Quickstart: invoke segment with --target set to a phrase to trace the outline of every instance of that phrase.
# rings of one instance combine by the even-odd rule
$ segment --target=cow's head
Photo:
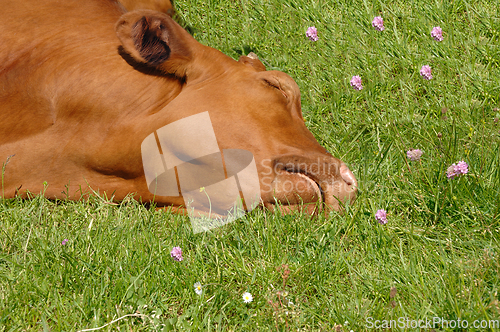
[[[154,11],[141,10],[125,13],[117,23],[116,30],[123,48],[136,62],[152,68],[167,79],[176,80],[180,87],[162,111],[166,121],[158,127],[192,115],[208,111],[220,149],[242,149],[250,151],[255,159],[259,176],[262,203],[272,210],[279,204],[284,211],[294,210],[303,205],[308,213],[316,212],[318,206],[339,210],[343,202],[355,200],[357,181],[345,163],[331,156],[317,141],[305,125],[301,110],[299,88],[292,78],[283,72],[266,70],[264,65],[254,56],[242,56],[237,62],[216,50],[199,43],[168,16]]]

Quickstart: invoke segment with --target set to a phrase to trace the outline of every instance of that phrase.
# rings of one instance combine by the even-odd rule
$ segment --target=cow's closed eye
[[[272,79],[262,78],[263,82],[268,86],[278,90],[282,93],[284,97],[288,100],[289,96],[287,94],[283,89],[281,86],[281,85],[277,79]]]

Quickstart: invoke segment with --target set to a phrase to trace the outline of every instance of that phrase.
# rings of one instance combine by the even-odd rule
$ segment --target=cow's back
[[[119,4],[111,0],[91,0],[87,1],[69,0],[46,0],[42,2],[31,0],[18,1],[4,0],[0,14],[0,24],[1,28],[0,41],[2,46],[0,50],[0,75],[6,75],[10,70],[26,64],[32,64],[27,70],[33,71],[42,61],[47,60],[51,57],[64,55],[56,52],[61,51],[69,52],[71,48],[77,49],[80,45],[86,48],[100,48],[94,43],[114,39],[114,26],[123,11]],[[30,59],[36,63],[29,63]]]
[[[0,13],[0,67],[0,145],[21,140],[40,133],[54,125],[57,120],[64,121],[65,115],[60,113],[61,110],[78,111],[78,107],[68,107],[67,103],[82,104],[79,99],[95,95],[92,91],[102,91],[103,87],[111,85],[112,78],[109,74],[124,60],[118,57],[118,41],[113,28],[124,9],[114,1],[104,0],[90,0],[86,1],[72,0],[46,0],[42,1],[30,0],[17,1],[5,0],[2,5],[3,9]],[[106,65],[109,69],[106,74]]]
[[[69,180],[93,179],[101,185],[106,184],[107,174],[100,178],[96,177],[113,172],[134,177],[141,173],[140,158],[131,159],[140,149],[141,136],[147,136],[136,129],[150,130],[140,124],[140,119],[148,119],[144,115],[154,109],[159,109],[179,92],[180,88],[176,82],[157,75],[149,75],[135,66],[121,49],[115,30],[116,23],[125,11],[117,2],[105,0],[46,0],[42,2],[33,0],[8,1],[2,6],[8,10],[0,12],[0,108],[0,162],[5,162],[9,156],[15,155],[10,161],[5,173],[6,184],[5,197],[14,196],[14,188],[21,187],[37,192],[44,181],[52,184],[53,192],[47,192],[47,196],[57,197],[59,181],[67,184]],[[130,132],[135,132],[139,139],[130,141]]]

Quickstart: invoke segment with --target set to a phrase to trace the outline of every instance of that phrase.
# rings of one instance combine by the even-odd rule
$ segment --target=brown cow
[[[8,161],[3,178],[3,191],[5,198],[39,192],[52,199],[79,199],[89,188],[120,201],[133,192],[145,202],[155,201],[160,206],[171,206],[183,212],[185,204],[183,196],[155,196],[146,183],[141,152],[141,143],[158,129],[192,115],[208,112],[219,149],[237,149],[250,151],[255,159],[260,185],[260,198],[263,205],[272,209],[279,203],[285,211],[295,209],[303,203],[325,202],[325,206],[339,211],[341,202],[354,199],[357,184],[354,176],[344,163],[333,157],[320,145],[306,127],[301,112],[299,88],[292,78],[280,71],[267,71],[258,58],[242,56],[238,62],[212,48],[202,45],[168,16],[156,11],[142,10],[125,13],[121,6],[111,0],[22,0],[4,0],[0,17],[0,161]],[[306,211],[313,212],[315,206],[309,206]]]

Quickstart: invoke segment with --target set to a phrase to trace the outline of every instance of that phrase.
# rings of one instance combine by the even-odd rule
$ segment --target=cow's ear
[[[246,65],[250,66],[254,68],[258,71],[266,71],[266,68],[262,62],[261,62],[256,54],[252,52],[251,52],[246,56],[241,56],[238,61]]]
[[[189,44],[193,38],[173,20],[165,14],[150,10],[138,10],[126,13],[120,18],[115,27],[117,35],[125,51],[131,55],[136,61],[156,67],[163,71],[180,76],[185,76],[186,64],[191,60],[191,53]]]

